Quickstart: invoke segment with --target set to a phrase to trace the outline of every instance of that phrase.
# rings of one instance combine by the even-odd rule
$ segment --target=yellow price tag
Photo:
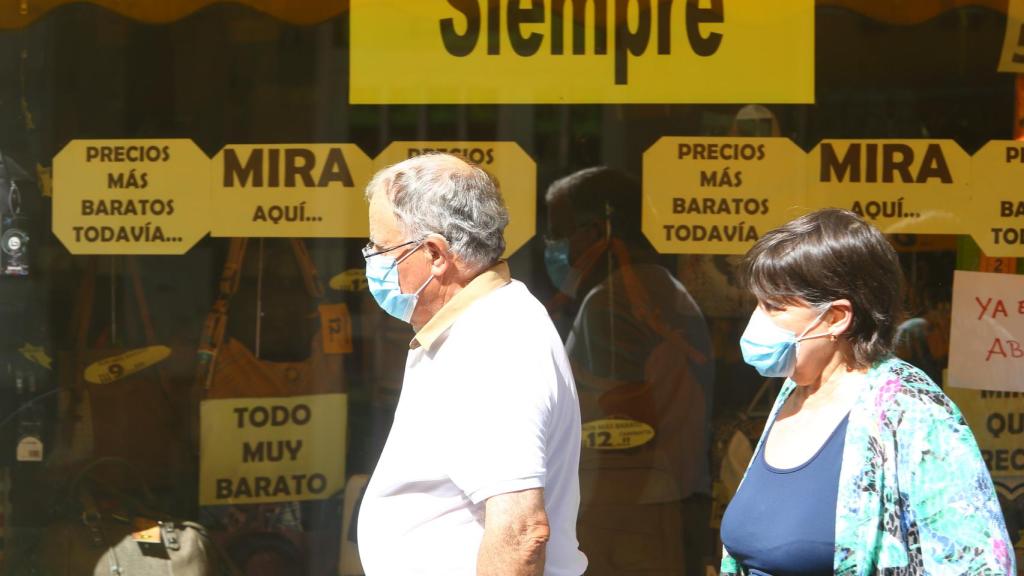
[[[97,361],[91,364],[85,369],[84,377],[87,382],[94,384],[105,384],[119,380],[127,376],[138,372],[161,362],[170,356],[172,350],[168,347],[159,345],[131,350],[122,354]]]
[[[619,450],[633,448],[650,442],[655,437],[655,430],[648,424],[637,421],[625,419],[602,419],[584,423],[582,427],[583,437],[583,446],[590,449],[605,450]]]
[[[324,352],[328,354],[343,354],[352,352],[352,328],[350,315],[346,304],[342,303],[334,304],[320,304],[319,309],[321,320],[321,332]]]

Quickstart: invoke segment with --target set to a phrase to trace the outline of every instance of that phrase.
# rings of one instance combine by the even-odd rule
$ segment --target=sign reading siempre
[[[812,103],[814,99],[814,1],[765,2],[758,0],[452,0],[445,2],[412,2],[397,0],[351,0],[350,102],[354,104],[526,103]]]
[[[1024,195],[1021,191],[1024,184],[1024,142],[1014,141],[991,141],[974,154],[972,161],[971,203],[967,212],[971,219],[971,234],[986,256],[993,257],[1024,257]]]
[[[643,154],[643,232],[660,253],[721,254],[741,254],[750,248],[763,233],[795,217],[803,204],[803,186],[806,155],[787,138],[701,138],[663,137]]]
[[[453,154],[481,167],[496,179],[509,212],[510,220],[505,232],[506,249],[504,257],[510,256],[534,236],[536,217],[536,165],[533,159],[514,142],[495,142],[426,141],[420,142],[392,142],[375,160],[378,170],[390,165],[424,153],[439,152]]]
[[[956,143],[950,140],[824,140],[811,152],[808,168],[810,201],[817,206],[834,206],[852,210],[887,234],[948,234],[967,233],[967,221],[962,216],[969,203],[970,158]]]
[[[211,212],[217,216],[210,221],[211,234],[216,237],[368,237],[367,205],[364,199],[364,188],[372,174],[372,161],[354,144],[285,144],[281,145],[228,145],[214,157],[212,175]]]
[[[1024,275],[956,271],[954,275],[948,381],[950,386],[976,389],[1010,391],[1024,391]]]
[[[324,499],[344,487],[348,398],[344,393],[278,398],[260,398],[204,400],[200,408],[200,506]]]
[[[209,159],[192,141],[184,139],[160,140],[73,140],[55,156],[53,174],[53,232],[70,252],[75,255],[116,254],[182,255],[208,232]]]

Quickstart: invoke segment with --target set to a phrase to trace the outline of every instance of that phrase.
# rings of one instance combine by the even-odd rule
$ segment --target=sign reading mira
[[[529,103],[812,103],[814,98],[814,0],[767,2],[760,0],[456,0],[421,2],[398,0],[351,0],[350,102],[354,104]]]

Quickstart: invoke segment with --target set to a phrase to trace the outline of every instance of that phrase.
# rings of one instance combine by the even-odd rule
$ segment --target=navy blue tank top
[[[764,446],[755,457],[739,490],[727,507],[721,526],[721,539],[727,551],[754,576],[824,576],[833,574],[836,509],[838,486],[848,419],[847,414],[814,456],[798,467],[787,469],[772,468],[764,459]]]

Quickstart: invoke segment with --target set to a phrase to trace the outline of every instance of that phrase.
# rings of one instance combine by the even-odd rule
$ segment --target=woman
[[[745,257],[741,275],[759,303],[740,342],[744,359],[766,377],[787,377],[741,485],[723,517],[721,532],[724,548],[722,574],[951,574],[1015,574],[1013,553],[991,480],[972,434],[957,408],[921,370],[893,357],[893,341],[901,304],[901,273],[896,254],[881,233],[851,212],[829,208],[799,218],[763,236]]]

